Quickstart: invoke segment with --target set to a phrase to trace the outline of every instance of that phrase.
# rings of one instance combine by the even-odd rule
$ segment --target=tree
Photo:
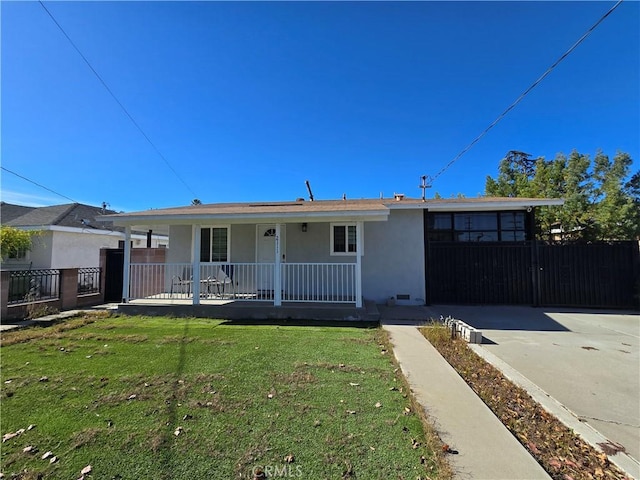
[[[21,230],[10,226],[4,226],[0,226],[0,255],[3,261],[9,258],[21,258],[27,251],[31,249],[32,243],[32,236],[38,232]]]
[[[562,154],[549,161],[541,157],[534,160],[528,153],[510,151],[501,161],[497,178],[487,177],[485,189],[486,195],[541,198],[564,198],[564,206],[541,207],[536,214],[537,234],[544,238],[551,238],[553,229],[560,229],[565,240],[617,240],[637,238],[640,234],[640,171],[628,180],[632,161],[628,154],[618,152],[612,161],[601,151],[597,151],[593,164],[588,156],[574,150],[568,157]]]

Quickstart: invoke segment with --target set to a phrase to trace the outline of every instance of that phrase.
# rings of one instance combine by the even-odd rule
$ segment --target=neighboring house
[[[164,265],[131,263],[127,248],[125,254],[123,301],[143,301],[169,305],[180,298],[194,305],[212,303],[223,299],[228,302],[267,301],[277,307],[288,302],[323,303],[347,303],[361,308],[364,300],[382,303],[424,304],[428,296],[430,244],[479,244],[528,245],[532,239],[535,208],[544,205],[562,205],[561,199],[508,198],[412,199],[397,194],[392,198],[352,200],[228,203],[190,206],[111,215],[103,217],[124,228],[128,237],[132,231],[168,229],[170,245]]]
[[[105,208],[76,203],[42,207],[29,207],[0,202],[0,220],[2,224],[24,230],[36,231],[39,233],[32,238],[32,248],[20,258],[6,259],[2,265],[3,269],[22,269],[27,268],[48,269],[99,267],[100,248],[116,248],[124,246],[125,235],[123,227],[114,227],[111,221],[99,220],[98,216],[118,213]],[[134,247],[146,247],[148,238],[146,232],[137,232],[129,236]],[[155,235],[151,234],[151,247],[167,246],[168,239],[166,235]]]

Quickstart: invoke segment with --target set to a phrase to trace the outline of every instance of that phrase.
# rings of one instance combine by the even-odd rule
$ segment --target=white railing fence
[[[356,280],[356,267],[354,263],[287,263],[282,265],[282,279],[283,301],[300,302],[347,303],[356,302],[355,288]]]
[[[356,267],[354,263],[286,263],[281,265],[282,302],[293,302],[352,303],[356,301]],[[275,265],[268,263],[208,263],[200,265],[200,296],[204,299],[232,299],[246,301],[274,301]],[[189,263],[131,263],[130,268],[130,300],[143,299],[171,300],[193,298],[193,265]]]

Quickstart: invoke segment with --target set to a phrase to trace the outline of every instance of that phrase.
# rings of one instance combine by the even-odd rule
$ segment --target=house
[[[525,252],[531,251],[535,210],[539,206],[563,204],[561,199],[501,198],[414,199],[395,194],[392,198],[375,199],[230,203],[205,204],[104,216],[124,229],[128,239],[136,229],[167,232],[171,245],[166,254],[166,262],[162,265],[137,263],[130,261],[130,252],[125,249],[123,302],[168,305],[187,303],[194,306],[257,302],[277,308],[288,304],[339,304],[362,308],[365,302],[417,305],[432,302],[433,272],[442,268],[433,254],[435,246],[446,245],[458,251],[469,245],[514,246]],[[530,276],[530,265],[525,263],[518,275]]]
[[[40,207],[30,207],[0,202],[0,219],[2,224],[24,230],[37,231],[38,235],[33,237],[31,250],[26,252],[18,258],[9,258],[3,262],[2,269],[56,269],[86,267],[99,267],[100,248],[117,248],[124,245],[124,228],[113,226],[112,222],[98,219],[101,215],[118,213],[106,209],[106,205],[98,207],[77,203]],[[148,231],[136,232],[129,235],[129,240],[133,243],[133,247],[146,247],[150,241],[152,247],[167,246],[168,238],[162,235],[151,235],[148,240]]]

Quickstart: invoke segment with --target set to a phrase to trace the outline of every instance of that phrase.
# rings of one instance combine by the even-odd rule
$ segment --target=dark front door
[[[105,302],[122,302],[124,260],[124,249],[110,249],[106,251],[105,280]]]

